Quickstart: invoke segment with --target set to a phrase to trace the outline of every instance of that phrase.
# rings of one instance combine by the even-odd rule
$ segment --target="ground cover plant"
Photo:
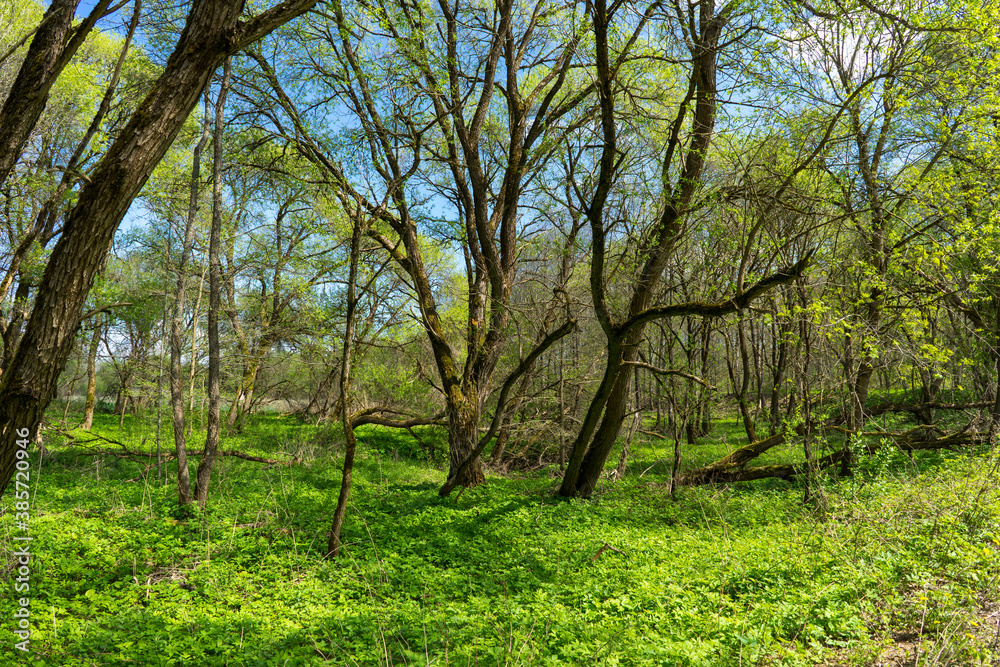
[[[488,484],[442,499],[436,493],[442,473],[413,439],[381,429],[362,429],[342,558],[325,560],[326,535],[339,484],[338,435],[327,426],[307,425],[292,417],[256,416],[237,445],[245,453],[276,460],[298,456],[297,464],[274,466],[223,456],[211,501],[205,509],[179,510],[171,484],[159,484],[151,460],[88,454],[87,445],[54,436],[40,464],[33,458],[32,652],[22,657],[7,641],[0,649],[4,662],[43,665],[755,665],[992,664],[998,654],[1000,499],[995,482],[995,460],[989,452],[932,452],[913,457],[888,448],[860,459],[852,479],[821,475],[814,483],[814,500],[803,504],[801,483],[776,479],[759,483],[681,488],[673,499],[667,490],[668,471],[654,464],[667,454],[656,443],[640,443],[623,480],[605,478],[590,501],[556,496],[558,476],[551,468],[489,480]],[[153,420],[135,421],[98,414],[94,434],[151,452]],[[2,548],[11,554],[13,516],[2,516]],[[714,460],[723,444],[704,442],[705,460]],[[7,595],[0,608],[6,626],[15,609]]]

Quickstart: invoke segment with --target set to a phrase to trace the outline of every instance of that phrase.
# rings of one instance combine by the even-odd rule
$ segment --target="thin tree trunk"
[[[780,409],[781,389],[785,376],[791,342],[790,338],[791,332],[791,322],[786,318],[782,318],[782,323],[774,327],[778,337],[777,346],[777,353],[772,380],[773,384],[770,399],[770,435],[774,435],[780,430],[781,422],[781,413]]]
[[[196,396],[197,356],[197,342],[198,324],[200,313],[200,308],[204,291],[204,285],[207,274],[207,254],[203,258],[198,291],[194,309],[192,315],[191,358],[189,384],[189,414],[194,412]],[[193,420],[189,420],[189,430],[193,428],[191,424]],[[199,410],[199,422],[201,415]]]
[[[201,180],[200,171],[202,153],[211,133],[209,100],[206,95],[202,134],[193,151],[189,204],[181,255],[176,270],[176,294],[171,315],[170,345],[171,353],[169,373],[174,442],[178,468],[178,503],[183,506],[191,503],[190,474],[188,468],[185,435],[186,428],[182,377],[182,350],[183,318],[187,278],[187,267],[193,246]],[[192,374],[196,363],[193,343],[191,360]]]
[[[712,327],[708,321],[702,321],[702,332],[703,336],[701,356],[701,376],[704,380],[709,378],[709,364],[711,340]],[[709,400],[707,388],[703,387],[700,390],[700,426],[699,431],[701,435],[707,435],[711,430],[711,404]]]
[[[989,445],[992,447],[996,445],[996,439],[998,431],[1000,431],[1000,296],[994,296],[994,301],[996,305],[995,312],[995,332],[996,336],[994,344],[993,353],[995,364],[995,375],[996,387],[989,431]]]
[[[740,387],[738,391],[738,404],[744,427],[749,442],[756,442],[757,438],[754,419],[749,406],[748,399],[751,370],[743,318],[741,317],[737,324],[737,331],[741,363],[742,361]]]
[[[350,383],[352,356],[355,333],[355,322],[357,301],[356,289],[360,244],[363,231],[362,213],[358,211],[355,217],[351,241],[350,265],[348,278],[346,319],[340,379],[341,407],[342,422],[345,438],[345,457],[342,472],[342,479],[336,508],[331,528],[327,551],[327,558],[335,558],[340,554],[341,542],[340,537],[352,483],[352,476],[355,453],[357,444],[350,412]]]
[[[158,487],[162,484],[162,391],[164,359],[166,352],[167,342],[166,321],[170,302],[168,286],[169,274],[165,270],[163,284],[163,303],[161,325],[161,344],[157,370],[156,407],[157,420],[156,427],[157,484]],[[169,251],[169,234],[164,247],[164,260],[168,263]]]
[[[797,283],[802,310],[799,316],[799,338],[802,349],[802,360],[799,380],[804,430],[803,447],[803,452],[808,471],[805,477],[803,497],[803,502],[810,502],[815,497],[812,490],[816,471],[813,463],[811,402],[809,391],[809,376],[812,352],[809,332],[808,305],[808,299],[804,281],[800,279]]]
[[[642,415],[640,391],[640,384],[638,374],[634,375],[634,396],[633,409],[635,413],[633,417],[633,422],[630,428],[615,470],[615,475],[617,479],[622,479],[625,473],[630,453],[630,447],[635,436],[641,425]]]
[[[673,456],[671,468],[671,474],[669,486],[670,496],[676,500],[676,489],[682,463],[682,453],[683,449],[680,431],[686,427],[686,416],[685,421],[681,424],[681,428],[679,429],[676,421],[673,421],[671,431],[674,442]],[[671,397],[671,402],[675,404],[675,399]]]
[[[231,78],[231,56],[226,58],[220,87],[215,109],[215,119],[213,165],[213,194],[212,217],[209,248],[209,270],[210,294],[208,316],[209,371],[208,382],[209,407],[205,451],[197,469],[195,495],[197,502],[202,506],[206,505],[211,474],[219,446],[221,421],[219,314],[221,307],[221,267],[219,253],[221,242],[222,212],[222,165],[224,157],[224,109]]]
[[[103,322],[103,313],[99,313],[95,316],[94,329],[88,351],[88,377],[87,392],[85,402],[84,418],[81,428],[89,431],[92,427],[96,401],[96,358],[102,332]]]
[[[267,351],[272,344],[269,340],[259,341],[257,349],[250,351],[245,363],[243,375],[236,395],[230,407],[227,417],[227,426],[241,432],[244,417],[251,407],[258,375]]]
[[[74,377],[70,382],[68,388],[66,400],[62,417],[62,422],[65,424],[67,420],[70,404],[72,399],[72,395],[79,377]]]
[[[564,341],[560,341],[559,372],[559,463],[560,471],[564,471],[566,454],[565,449],[565,416],[566,412],[565,403],[565,396]]]

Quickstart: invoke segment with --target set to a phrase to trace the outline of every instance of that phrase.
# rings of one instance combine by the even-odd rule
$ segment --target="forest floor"
[[[591,500],[565,500],[556,496],[558,468],[491,478],[481,487],[438,498],[443,471],[409,435],[363,430],[341,559],[322,558],[339,487],[341,455],[336,432],[287,417],[263,416],[250,421],[243,436],[226,438],[222,448],[298,463],[272,466],[227,456],[218,461],[207,510],[186,514],[177,509],[173,463],[165,463],[159,483],[155,464],[93,453],[92,449],[118,450],[113,443],[51,437],[46,455],[30,459],[30,652],[14,649],[16,551],[21,545],[10,492],[1,519],[0,665],[442,665],[468,666],[991,665],[1000,657],[1000,503],[995,456],[985,452],[926,452],[912,458],[889,449],[860,459],[855,476],[841,480],[826,474],[813,481],[817,501],[804,505],[802,482],[776,479],[737,485],[682,488],[673,499],[667,492],[670,456],[661,441],[637,442],[624,480],[604,479]],[[137,450],[155,451],[155,419],[127,419],[119,432],[117,416],[99,415],[93,432]],[[690,467],[712,460],[741,443],[737,432],[720,427],[715,435],[687,449]],[[789,446],[769,453],[771,463],[794,459],[802,454]],[[443,447],[440,437],[425,432],[424,441]],[[173,441],[165,418],[163,448]]]

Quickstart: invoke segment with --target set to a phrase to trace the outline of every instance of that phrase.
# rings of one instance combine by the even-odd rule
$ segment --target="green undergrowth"
[[[842,481],[825,475],[813,480],[813,501],[804,505],[802,483],[772,480],[754,484],[683,489],[671,499],[664,468],[650,465],[669,456],[662,442],[637,442],[629,474],[621,481],[604,480],[591,500],[563,500],[554,494],[559,479],[552,468],[519,477],[491,477],[485,486],[438,498],[443,472],[434,465],[426,445],[443,446],[439,433],[420,434],[424,443],[374,430],[362,431],[342,558],[322,559],[338,491],[341,461],[336,432],[271,415],[249,423],[244,435],[227,439],[224,448],[297,464],[272,466],[229,457],[219,459],[208,509],[180,513],[175,502],[174,465],[165,461],[157,482],[155,459],[135,461],[88,452],[85,447],[113,449],[109,443],[51,440],[47,457],[32,459],[31,653],[12,649],[13,594],[0,596],[3,637],[0,664],[75,665],[741,665],[869,665],[890,650],[916,652],[914,664],[991,664],[996,658],[1000,506],[990,454],[937,454],[914,458],[888,451],[860,459],[856,476]],[[137,450],[155,451],[154,422],[128,422],[120,433],[111,417],[103,417],[94,431]],[[10,510],[0,517],[4,580],[13,577],[14,519]],[[740,443],[705,442],[689,452],[707,459]]]

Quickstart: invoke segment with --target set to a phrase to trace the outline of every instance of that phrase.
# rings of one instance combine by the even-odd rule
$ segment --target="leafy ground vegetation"
[[[683,488],[672,498],[667,489],[670,455],[656,442],[637,442],[623,479],[603,478],[590,501],[560,498],[555,468],[490,479],[486,485],[441,499],[436,492],[444,472],[410,436],[362,429],[341,559],[324,560],[326,534],[339,486],[340,435],[289,417],[259,416],[225,447],[271,459],[299,458],[296,464],[271,466],[224,456],[206,509],[179,512],[173,483],[158,484],[155,463],[92,453],[110,443],[49,439],[46,456],[32,461],[32,651],[24,657],[7,640],[0,648],[0,663],[43,665],[764,665],[904,665],[993,664],[1000,656],[998,569],[1000,514],[995,455],[985,451],[901,453],[887,447],[868,457],[861,446],[855,476],[843,479],[825,475],[813,481],[813,501],[803,504],[803,482],[775,479],[753,484]],[[98,415],[93,432],[139,451],[155,451],[155,421]],[[689,451],[690,466],[716,459],[730,449],[723,426]],[[0,516],[0,540],[4,554],[12,553],[13,516]],[[12,596],[0,596],[0,616],[7,627],[14,611]],[[7,579],[15,566],[9,556],[2,565]],[[790,447],[768,456],[794,458]],[[445,436],[426,431],[424,445]],[[162,477],[173,479],[169,462]]]

